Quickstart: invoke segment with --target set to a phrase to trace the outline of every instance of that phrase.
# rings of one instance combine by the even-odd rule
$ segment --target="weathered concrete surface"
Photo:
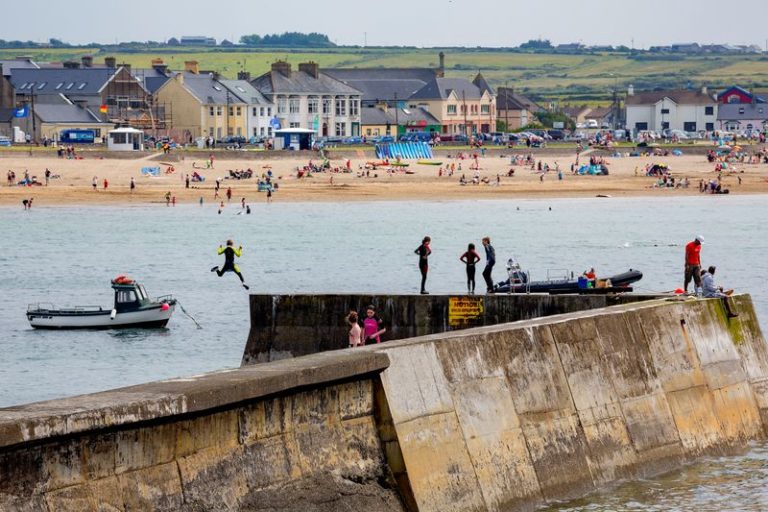
[[[178,379],[109,392],[0,410],[0,511],[252,510],[257,511],[492,511],[529,510],[548,502],[581,496],[609,482],[642,477],[675,468],[699,455],[729,452],[765,435],[768,428],[768,351],[748,295],[735,298],[741,317],[729,321],[719,300],[657,300],[406,339],[363,348],[322,353],[185,379]]]
[[[384,354],[326,354],[269,365],[133,387],[117,391],[0,410],[0,511],[27,510],[31,511],[238,510],[372,510],[376,511],[403,510],[394,481],[387,469],[373,413],[374,375],[389,363]]]
[[[360,349],[387,353],[391,365],[380,375],[383,391],[375,396],[387,403],[379,406],[384,446],[397,480],[403,483],[419,511],[527,510],[549,501],[577,497],[616,479],[637,478],[671,469],[703,453],[723,453],[765,436],[767,412],[768,353],[748,296],[736,298],[742,317],[726,320],[721,301],[653,301],[511,324],[429,336]]]
[[[358,311],[362,318],[369,303],[375,306],[387,329],[384,339],[390,341],[474,327],[499,324],[646,300],[657,296],[637,295],[575,295],[512,294],[467,296],[445,295],[376,295],[250,295],[251,329],[242,361],[243,365],[266,362],[331,350],[347,348],[349,329],[344,320],[350,310]],[[474,318],[457,318],[449,304],[455,299],[478,301],[480,314]]]

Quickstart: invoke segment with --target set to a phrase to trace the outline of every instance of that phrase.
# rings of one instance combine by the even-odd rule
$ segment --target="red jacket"
[[[701,244],[694,241],[687,243],[685,250],[685,261],[686,265],[696,265],[701,266],[700,259]]]

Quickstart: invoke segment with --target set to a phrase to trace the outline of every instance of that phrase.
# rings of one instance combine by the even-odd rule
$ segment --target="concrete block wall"
[[[730,321],[718,300],[678,302],[658,301],[445,334],[389,343],[373,349],[387,354],[391,365],[380,376],[387,413],[382,422],[392,432],[384,442],[398,482],[408,481],[408,492],[419,511],[462,511],[529,510],[546,502],[579,497],[617,479],[639,478],[674,468],[702,454],[728,452],[766,434],[766,385],[768,381],[768,355],[749,297],[736,299],[743,316]]]
[[[437,295],[250,295],[251,328],[242,361],[243,365],[266,362],[331,350],[347,348],[349,327],[344,320],[350,310],[358,311],[362,319],[369,304],[374,305],[388,331],[382,338],[388,341],[487,325],[493,325],[646,300],[655,296],[629,294],[623,295],[567,295],[521,294],[462,296]],[[452,317],[449,303],[457,298],[476,301],[479,315],[457,319]]]

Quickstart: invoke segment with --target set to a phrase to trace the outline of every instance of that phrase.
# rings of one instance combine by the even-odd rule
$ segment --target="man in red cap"
[[[701,266],[700,255],[703,238],[702,236],[697,236],[694,241],[688,243],[685,248],[685,261],[684,284],[684,292],[688,293],[688,286],[693,278],[696,293],[700,296],[702,287],[701,274]]]

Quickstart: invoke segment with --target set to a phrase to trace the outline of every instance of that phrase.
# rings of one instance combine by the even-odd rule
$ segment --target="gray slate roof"
[[[183,72],[183,86],[195,96],[202,104],[209,105],[219,105],[237,103],[243,103],[243,101],[233,94],[224,86],[216,80],[209,74],[196,74],[188,72]]]
[[[19,60],[13,59],[15,60],[0,60],[0,65],[2,66],[3,76],[11,76],[11,69],[37,69],[40,67],[36,63],[30,60],[23,60],[19,59]]]
[[[369,102],[382,101],[392,101],[396,98],[406,100],[425,85],[437,76],[437,71],[429,68],[357,68],[351,69],[339,68],[324,70],[327,74],[362,92],[362,99]]]
[[[423,121],[428,125],[437,125],[441,123],[426,110],[422,108],[406,109],[399,109],[395,116],[395,109],[390,109],[386,112],[379,108],[373,107],[363,107],[361,110],[361,123],[364,125],[385,125],[388,123],[395,126],[396,121],[401,125]]]
[[[410,99],[434,100],[439,99],[447,99],[452,90],[460,98],[464,97],[469,100],[479,100],[482,96],[482,92],[479,87],[468,80],[460,78],[435,78],[414,94]]]
[[[52,123],[103,123],[105,122],[90,110],[82,108],[76,105],[64,104],[65,105],[55,104],[36,104],[34,110],[35,115],[43,122]]]
[[[626,96],[625,105],[652,105],[661,101],[666,97],[678,104],[709,105],[717,103],[714,98],[708,94],[706,94],[699,90],[667,90],[665,91],[658,91],[636,92],[632,95]]]
[[[246,80],[220,80],[221,83],[235,96],[241,100],[241,101],[250,105],[271,105],[271,102],[260,92],[255,88]]]
[[[135,68],[131,71],[133,76],[139,80],[147,91],[151,94],[153,94],[163,86],[171,77],[172,72],[169,72],[169,75],[162,74],[153,68]]]
[[[258,77],[251,82],[254,87],[266,95],[277,94],[327,94],[360,95],[361,91],[338,80],[321,71],[317,79],[311,75],[302,71],[292,71],[289,77],[277,71],[271,71]]]
[[[755,103],[753,104],[720,104],[718,107],[718,113],[717,118],[721,121],[761,120],[765,121],[768,120],[768,104],[762,103]]]
[[[97,94],[104,87],[117,71],[117,69],[101,69],[91,68],[81,69],[48,68],[44,69],[13,69],[10,80],[17,93],[33,93],[37,95],[64,94],[75,94],[82,95]]]

